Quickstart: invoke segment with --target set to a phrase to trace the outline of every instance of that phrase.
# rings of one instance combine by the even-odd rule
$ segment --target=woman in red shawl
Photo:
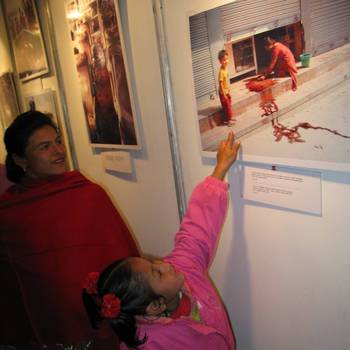
[[[292,80],[292,89],[294,92],[297,88],[297,68],[294,56],[288,47],[268,36],[265,40],[265,46],[266,50],[271,51],[272,56],[271,58],[271,62],[265,73],[267,75],[271,74],[274,70],[274,77],[285,77],[290,76]]]
[[[11,344],[22,350],[47,348],[45,349],[116,349],[117,340],[105,331],[98,333],[92,331],[81,302],[81,287],[88,272],[99,270],[112,260],[139,254],[134,241],[127,227],[104,190],[99,186],[88,180],[78,171],[66,172],[66,152],[59,133],[56,126],[48,116],[36,111],[21,114],[6,131],[4,138],[7,152],[6,167],[8,179],[15,183],[0,198],[0,275],[1,287],[0,310],[0,344]]]

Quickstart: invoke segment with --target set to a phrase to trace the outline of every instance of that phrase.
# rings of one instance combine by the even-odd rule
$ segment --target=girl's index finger
[[[228,136],[226,142],[226,143],[231,149],[233,146],[234,140],[234,136],[233,131],[229,131]]]

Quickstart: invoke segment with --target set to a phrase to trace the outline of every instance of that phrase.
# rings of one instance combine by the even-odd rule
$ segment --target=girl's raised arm
[[[195,188],[191,196],[186,214],[183,219],[179,231],[176,235],[175,242],[175,247],[171,254],[164,259],[181,268],[182,269],[195,269],[203,271],[207,269],[215,250],[218,235],[220,231],[226,214],[228,201],[227,194],[229,185],[223,180],[227,172],[236,159],[240,144],[239,142],[235,142],[233,133],[230,132],[227,139],[221,142],[217,155],[217,164],[211,176],[208,177]]]

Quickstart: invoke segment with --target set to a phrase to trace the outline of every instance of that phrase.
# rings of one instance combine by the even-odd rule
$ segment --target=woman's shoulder
[[[91,183],[91,182],[86,176],[82,174],[80,170],[71,170],[73,171],[68,171],[64,173],[62,178],[61,181],[68,184],[71,183]]]
[[[22,203],[25,201],[31,201],[53,195],[56,193],[63,193],[72,189],[91,187],[95,187],[98,186],[94,184],[89,180],[78,170],[69,171],[59,175],[52,176],[42,179],[25,179],[20,183],[9,187],[0,197],[0,207],[9,207],[18,203]]]

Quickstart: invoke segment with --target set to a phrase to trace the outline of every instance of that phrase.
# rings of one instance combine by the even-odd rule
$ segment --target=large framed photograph
[[[317,11],[317,0],[310,5],[304,1],[214,1],[205,0],[194,3],[182,1],[175,6],[171,1],[166,1],[164,6],[165,16],[183,18],[181,22],[165,22],[170,56],[171,71],[174,88],[177,116],[181,119],[192,114],[197,125],[199,146],[202,157],[215,157],[217,147],[231,129],[243,143],[241,159],[245,161],[278,164],[289,166],[346,171],[350,170],[350,85],[349,79],[350,63],[350,23],[343,21],[335,4],[330,1],[327,6],[329,14],[334,14],[334,18]],[[310,17],[322,24],[322,34],[314,27]],[[344,11],[350,10],[350,3],[342,5]],[[225,79],[226,87],[220,86]],[[302,7],[308,5],[307,11]]]
[[[13,0],[9,1],[4,1],[4,8],[10,42],[12,49],[16,68],[20,81],[24,82],[38,77],[48,73],[49,69],[46,53],[39,21],[34,0]]]
[[[67,18],[73,46],[73,50],[81,91],[82,100],[91,146],[98,147],[136,149],[140,148],[137,126],[134,109],[133,99],[127,67],[127,63],[120,23],[117,3],[113,0],[65,0]]]
[[[9,72],[5,72],[0,77],[0,111],[1,123],[4,130],[9,126],[19,113],[19,109],[17,97],[15,88],[13,80],[13,73]]]

